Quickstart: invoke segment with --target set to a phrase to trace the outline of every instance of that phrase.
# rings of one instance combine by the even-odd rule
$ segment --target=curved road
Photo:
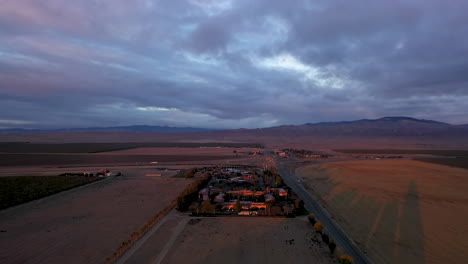
[[[275,161],[278,170],[284,181],[291,189],[295,191],[299,198],[303,200],[305,204],[305,208],[310,212],[314,213],[317,219],[318,219],[323,223],[331,238],[335,240],[336,244],[346,251],[347,254],[353,257],[355,264],[362,264],[373,263],[354,242],[351,238],[348,237],[345,233],[331,217],[327,210],[323,208],[320,204],[302,185],[298,183],[294,176],[290,175],[287,169],[285,169],[281,161],[279,161],[274,157],[272,157]]]

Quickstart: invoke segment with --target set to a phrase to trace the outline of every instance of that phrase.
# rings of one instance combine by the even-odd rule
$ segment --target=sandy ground
[[[335,263],[324,243],[314,242],[318,237],[310,225],[304,219],[264,218],[208,218],[196,219],[192,218],[188,222],[171,249],[167,253],[160,263],[288,263]]]
[[[0,263],[103,263],[107,257],[111,256],[121,243],[129,238],[130,234],[138,229],[155,214],[161,210],[183,190],[190,180],[180,179],[167,179],[155,177],[142,177],[141,172],[136,172],[129,169],[124,172],[126,176],[110,179],[82,188],[62,193],[5,210],[0,212]]]
[[[408,160],[373,160],[364,161],[338,162],[299,168],[295,171],[304,178],[305,186],[318,196],[343,228],[368,254],[377,263],[458,263],[465,258],[466,248],[468,248],[468,198],[468,170]]]

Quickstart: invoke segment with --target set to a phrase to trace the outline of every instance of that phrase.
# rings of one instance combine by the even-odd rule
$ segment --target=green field
[[[59,192],[102,179],[98,177],[68,176],[15,176],[13,177],[0,177],[0,210],[23,203],[51,195]]]
[[[410,149],[412,150],[404,149],[334,149],[334,151],[343,153],[356,154],[423,154],[443,156],[468,156],[468,150],[441,150],[419,149]]]
[[[38,143],[16,142],[0,142],[0,152],[9,153],[95,153],[112,151],[144,147],[191,147],[195,148],[200,147],[228,147],[239,148],[243,147],[258,148],[263,148],[263,145],[256,143],[218,143],[214,142],[210,143],[173,143],[159,142],[137,143],[72,143],[50,144]]]

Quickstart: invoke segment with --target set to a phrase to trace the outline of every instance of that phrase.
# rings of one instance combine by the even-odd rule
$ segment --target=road
[[[174,243],[187,224],[189,218],[184,214],[182,214],[173,209],[146,233],[127,251],[114,263],[119,264],[130,264],[134,263],[143,264],[160,264],[165,257],[167,253],[172,247]]]
[[[278,160],[274,157],[272,157],[275,161],[278,171],[287,185],[304,201],[306,209],[314,214],[318,220],[320,220],[324,225],[330,237],[335,240],[338,246],[345,250],[348,255],[352,256],[356,264],[369,264],[373,263],[354,242],[351,238],[349,238],[346,234],[331,217],[327,210],[320,205],[320,204],[311,193],[304,188],[302,184],[299,184],[293,174],[292,176],[286,168],[285,170],[284,162]]]

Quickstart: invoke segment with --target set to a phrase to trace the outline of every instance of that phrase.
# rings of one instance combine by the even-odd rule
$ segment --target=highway
[[[317,199],[314,198],[312,194],[304,188],[302,184],[298,183],[294,176],[289,173],[287,169],[285,169],[283,162],[278,160],[273,156],[278,170],[284,181],[305,203],[305,208],[316,216],[316,219],[324,224],[325,228],[331,239],[349,255],[353,257],[355,264],[371,264],[373,263],[354,242],[351,238],[349,238],[346,234],[331,217],[327,210],[321,206]]]

